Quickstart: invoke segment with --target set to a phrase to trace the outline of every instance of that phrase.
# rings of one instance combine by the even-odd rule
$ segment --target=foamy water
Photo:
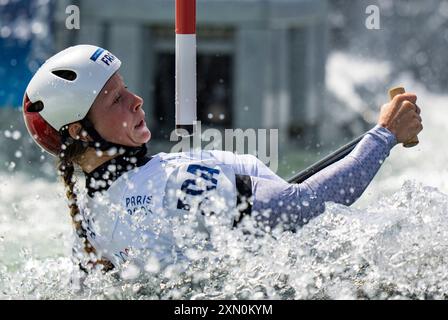
[[[285,233],[262,237],[245,236],[240,230],[224,230],[211,239],[216,250],[211,251],[199,250],[188,252],[191,262],[183,272],[170,268],[159,273],[157,269],[137,270],[131,266],[121,274],[127,280],[117,280],[111,275],[92,274],[88,277],[82,290],[69,280],[77,278],[77,268],[70,262],[71,226],[61,183],[40,179],[31,179],[29,175],[18,172],[0,172],[0,298],[35,298],[62,299],[85,298],[89,299],[118,298],[136,299],[140,298],[227,299],[283,299],[348,298],[359,299],[444,298],[448,288],[448,186],[445,180],[448,157],[445,145],[447,114],[444,110],[448,97],[433,94],[404,74],[393,82],[405,85],[407,90],[417,92],[426,130],[419,136],[420,144],[412,150],[397,146],[361,199],[351,207],[329,204],[325,213],[313,220],[296,233]],[[329,57],[329,79],[344,77],[344,81],[329,83],[329,90],[340,90],[339,100],[353,102],[348,107],[358,109],[353,101],[362,101],[350,85],[371,81],[363,77],[377,62],[357,61],[351,57],[338,54]],[[342,68],[344,63],[358,63],[355,74],[342,74],[351,68]],[[388,76],[387,65],[377,63],[381,71],[378,83]]]

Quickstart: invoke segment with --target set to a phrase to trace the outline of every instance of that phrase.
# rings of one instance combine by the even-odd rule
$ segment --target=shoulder
[[[236,154],[232,152],[226,151],[213,150],[211,153],[215,159],[219,160],[221,163],[229,165],[240,165],[244,164],[249,165],[257,164],[258,160],[259,161],[257,157],[251,154]]]
[[[202,160],[219,159],[224,158],[227,153],[227,157],[234,154],[228,152],[216,150],[193,150],[188,152],[168,153],[159,153],[158,155],[163,162],[175,162],[180,161],[178,162]]]
[[[201,150],[197,151],[176,153],[166,153],[160,154],[162,160],[160,161],[174,165],[185,162],[194,161],[213,161],[218,164],[235,166],[233,165],[252,165],[257,164],[258,160],[254,155],[248,154],[236,154],[232,152],[228,151],[216,150]]]

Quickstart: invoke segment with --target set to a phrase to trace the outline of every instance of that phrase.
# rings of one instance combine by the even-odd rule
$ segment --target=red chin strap
[[[33,104],[29,99],[29,97],[25,93],[23,104],[23,114],[26,125],[28,130],[35,142],[45,150],[54,156],[58,156],[61,150],[61,139],[60,135],[57,130],[56,130],[48,124],[40,114],[39,111],[29,110]]]

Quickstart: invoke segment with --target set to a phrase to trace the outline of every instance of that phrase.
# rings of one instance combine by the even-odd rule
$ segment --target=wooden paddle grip
[[[405,89],[402,87],[394,87],[389,90],[389,97],[391,101],[396,95],[405,93]],[[413,147],[419,144],[419,140],[417,136],[415,136],[408,141],[404,143],[403,144],[404,147],[409,148]]]

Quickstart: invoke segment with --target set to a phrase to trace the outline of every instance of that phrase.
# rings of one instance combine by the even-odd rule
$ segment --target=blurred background
[[[425,127],[419,146],[409,150],[399,147],[395,148],[374,181],[354,207],[373,205],[387,213],[396,211],[395,202],[402,206],[412,206],[409,194],[420,195],[421,188],[404,183],[410,178],[448,193],[447,173],[448,149],[444,144],[448,131],[446,110],[448,77],[448,0],[197,0],[198,40],[198,116],[205,128],[279,129],[279,175],[287,178],[372,127],[376,122],[380,106],[388,100],[387,89],[399,85],[418,94]],[[40,290],[47,297],[57,296],[53,287],[39,284],[43,277],[37,274],[33,290],[22,287],[23,279],[32,278],[32,271],[11,273],[22,269],[31,256],[41,259],[69,256],[71,226],[62,185],[58,183],[53,159],[33,143],[26,130],[21,113],[22,97],[28,82],[43,62],[54,53],[74,44],[94,44],[108,49],[123,61],[121,71],[129,88],[144,98],[147,121],[153,137],[148,146],[152,153],[170,150],[169,136],[174,127],[175,50],[174,17],[174,0],[0,0],[0,286],[8,297],[39,296],[34,293]],[[396,229],[390,228],[392,236],[402,235],[403,225],[412,229],[397,249],[385,252],[406,253],[406,257],[429,252],[429,247],[415,247],[428,233],[423,223],[415,223],[401,215]],[[411,291],[441,278],[434,270],[443,270],[443,276],[448,275],[444,268],[428,269],[428,280],[420,281],[421,275],[411,281],[404,268],[390,272],[387,258],[380,263],[370,261],[377,269],[404,281]],[[432,195],[431,191],[416,204],[443,214],[448,206],[448,199]],[[352,246],[342,250],[356,265],[359,239],[368,239],[363,228],[358,233],[350,231],[344,238]],[[310,255],[299,261],[310,261],[309,265],[291,264],[291,270],[305,270],[297,279],[309,271],[323,272],[327,265]],[[66,23],[72,13],[66,9],[72,5],[79,7],[80,29],[68,29]],[[325,241],[320,230],[329,227],[319,221],[305,229],[317,241]],[[44,260],[51,268],[39,270],[47,273],[56,270],[52,277],[59,279],[64,273],[49,260]],[[370,235],[377,243],[370,252],[374,257],[387,233]],[[403,194],[387,205],[381,204],[380,199],[401,189]],[[275,263],[272,254],[266,253],[260,263]],[[373,212],[359,209],[358,216],[366,220]],[[334,297],[344,296],[345,290],[334,289]],[[426,267],[426,263],[415,263],[412,270]],[[445,224],[435,221],[429,230]],[[448,256],[447,252],[437,252],[434,257]],[[299,240],[293,240],[288,248],[294,248]],[[357,270],[355,265],[340,270]],[[314,297],[304,292],[301,298]],[[332,244],[341,240],[335,235]],[[389,219],[376,219],[385,224]],[[358,225],[370,225],[367,220]],[[422,213],[417,209],[412,216]]]
[[[198,38],[198,118],[206,128],[254,128],[279,129],[280,176],[286,176],[317,159],[326,150],[333,149],[369,128],[375,123],[379,107],[387,98],[387,90],[403,72],[418,79],[433,91],[443,91],[448,81],[445,53],[448,48],[448,2],[440,0],[362,1],[337,0],[197,0]],[[148,125],[152,132],[152,152],[167,151],[170,147],[169,137],[174,125],[174,0],[133,0],[124,4],[117,0],[72,1],[66,0],[0,0],[0,93],[2,153],[7,168],[13,163],[26,171],[30,163],[46,161],[46,155],[30,142],[20,118],[20,105],[26,85],[39,66],[51,55],[71,45],[86,43],[108,48],[124,62],[121,71],[129,87],[144,98]],[[66,24],[73,12],[68,9],[71,4],[79,7],[79,29],[69,29]],[[379,9],[375,30],[366,23],[372,12],[365,10],[372,5]],[[356,64],[367,59],[373,63]]]
[[[448,33],[447,29],[448,2],[440,0],[421,1],[285,0],[197,0],[198,38],[198,117],[206,128],[279,128],[280,174],[284,176],[315,160],[321,150],[334,148],[366,130],[376,121],[379,106],[387,99],[387,90],[400,73],[405,72],[418,79],[433,91],[441,91],[446,87],[448,75],[444,54],[448,48]],[[117,0],[72,1],[60,0],[0,0],[0,103],[2,115],[2,157],[17,164],[41,161],[40,150],[29,142],[19,115],[22,96],[28,82],[40,65],[51,55],[71,45],[86,43],[106,47],[124,62],[121,71],[129,87],[144,98],[148,124],[153,134],[152,152],[170,150],[169,136],[174,126],[174,0],[131,0],[125,4]],[[79,29],[68,29],[66,24],[73,12],[67,9],[71,4],[79,7]],[[367,21],[372,13],[365,10],[372,5],[378,8],[378,29],[368,28]],[[371,65],[355,65],[362,59],[376,61]],[[11,147],[9,142],[27,147]],[[16,150],[22,155],[18,160],[14,155]]]

